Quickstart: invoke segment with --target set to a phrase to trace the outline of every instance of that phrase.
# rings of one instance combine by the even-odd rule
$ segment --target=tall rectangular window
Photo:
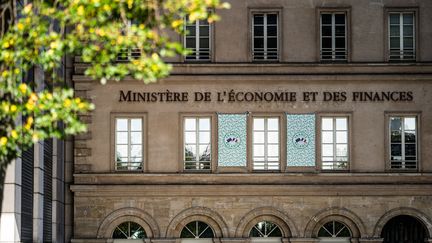
[[[253,120],[253,170],[277,170],[280,168],[279,145],[279,117],[254,117]]]
[[[348,169],[349,154],[349,150],[348,117],[321,117],[321,152],[322,170],[344,170]]]
[[[389,15],[389,56],[389,60],[415,60],[415,16],[413,12],[390,12]]]
[[[211,117],[186,117],[183,124],[184,130],[184,170],[211,170]]]
[[[278,13],[253,13],[252,16],[252,52],[253,60],[278,60]]]
[[[115,118],[115,156],[116,170],[143,170],[143,122],[142,118]]]
[[[320,33],[320,47],[321,45],[320,58],[321,60],[338,61],[347,61],[347,20],[345,12],[323,12],[320,16],[320,26],[321,24]]]
[[[185,48],[191,52],[185,57],[186,60],[195,61],[209,61],[211,57],[211,26],[209,22],[205,20],[197,20],[191,23],[187,19],[186,30],[186,34],[184,38],[184,42]]]
[[[391,116],[389,124],[390,136],[390,169],[417,169],[418,154],[417,153],[418,148],[417,143],[417,120],[415,116]]]

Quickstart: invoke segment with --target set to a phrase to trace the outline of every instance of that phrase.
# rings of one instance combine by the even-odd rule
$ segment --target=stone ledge
[[[432,186],[432,173],[148,173],[138,172],[134,173],[110,172],[105,173],[96,173],[74,174],[75,184],[87,184],[89,180],[93,182],[92,184],[101,185],[108,184],[119,185],[126,184],[149,185],[162,185],[166,184],[187,185],[238,185],[236,184],[251,185],[259,184],[262,185],[294,185],[377,185],[375,184],[390,185],[408,184],[417,185],[427,185]]]

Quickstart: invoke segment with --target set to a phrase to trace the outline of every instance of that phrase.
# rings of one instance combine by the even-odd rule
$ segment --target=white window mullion
[[[400,37],[399,35],[400,39],[400,59],[403,59],[404,55],[403,37],[404,36],[403,31],[403,25],[404,27],[403,20],[403,13],[400,13],[399,15],[400,21],[399,19],[400,23],[399,27],[400,29]]]
[[[331,24],[332,32],[331,30],[332,38],[332,60],[335,60],[336,58],[335,52],[335,48],[336,36],[335,31],[336,27],[335,29],[336,24],[335,23],[335,13],[332,13],[332,20]]]
[[[200,55],[199,49],[200,51],[199,44],[200,37],[199,28],[199,20],[196,20],[195,25],[195,43],[196,41],[195,46],[195,58],[198,59],[199,59]]]
[[[267,14],[264,14],[264,20],[263,18],[264,23],[263,21],[264,25],[263,27],[264,33],[263,33],[264,35],[264,59],[266,60],[268,56],[267,53],[268,55],[267,50],[268,52],[267,47]]]
[[[131,147],[132,149],[131,144],[131,120],[133,119],[127,119],[127,134],[128,144],[127,148],[128,156],[128,166],[127,164],[128,170],[132,169],[130,168],[131,164]]]

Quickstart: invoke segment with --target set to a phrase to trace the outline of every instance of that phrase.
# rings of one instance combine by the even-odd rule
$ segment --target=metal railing
[[[346,61],[347,59],[347,53],[348,55],[346,48],[335,48],[334,50],[331,48],[322,48],[320,52],[320,59],[323,61]]]

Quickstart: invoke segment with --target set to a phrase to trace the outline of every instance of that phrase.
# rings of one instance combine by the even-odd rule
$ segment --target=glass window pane
[[[134,157],[142,157],[142,145],[131,145],[131,155],[132,159]]]
[[[117,131],[128,131],[128,124],[127,119],[121,119],[117,118],[116,121],[116,127]]]
[[[335,36],[343,36],[344,38],[345,34],[345,26],[336,26],[335,29]]]
[[[322,41],[322,48],[332,48],[332,41],[331,37],[328,37],[324,38],[323,36]]]
[[[324,24],[331,24],[332,22],[332,15],[330,14],[321,14],[321,23]]]
[[[401,148],[401,144],[391,144],[391,155],[394,156],[401,156],[402,154]]]
[[[339,132],[336,132],[336,143],[348,143],[348,138],[347,134],[348,136],[347,132],[343,131],[341,132],[337,131]]]
[[[407,117],[407,118],[404,119],[404,129],[407,130],[415,130],[416,128],[416,119],[412,117],[412,118]]]
[[[253,156],[264,156],[264,145],[254,145],[253,147],[254,151],[253,152]]]
[[[206,36],[209,36],[209,26],[200,26],[199,29],[200,33],[199,31],[200,37]]]
[[[185,121],[185,130],[189,131],[193,131],[196,130],[196,120],[193,118],[186,118]]]
[[[254,26],[254,34],[255,38],[257,36],[261,37],[264,36],[264,26]]]
[[[128,146],[126,145],[116,145],[116,157],[128,157]]]
[[[187,32],[187,36],[195,36],[196,32],[195,34],[196,29],[195,26],[187,26],[186,28]]]
[[[264,143],[264,132],[254,132],[253,135],[253,143]]]
[[[333,132],[331,131],[324,131],[326,132],[322,132],[322,143],[333,143]]]
[[[188,48],[195,49],[196,47],[196,39],[194,38],[188,38],[190,37],[186,38],[186,48]]]
[[[117,132],[116,140],[116,144],[128,144],[128,132]]]
[[[254,48],[264,48],[264,39],[262,38],[254,38]]]
[[[416,156],[416,145],[414,144],[406,144],[405,147],[405,155],[408,156]]]
[[[277,14],[267,14],[267,24],[277,24]]]
[[[142,132],[131,132],[131,144],[142,144]]]
[[[267,47],[270,48],[277,48],[277,38],[268,38],[267,41]]]
[[[398,37],[391,37],[390,40],[390,48],[395,49],[399,49],[400,47],[400,38]]]
[[[268,135],[268,139],[267,142],[270,143],[279,143],[279,133],[277,132],[268,132],[267,135]]]
[[[410,25],[406,26],[406,24],[403,28],[403,32],[404,36],[409,37],[409,36],[412,37],[413,35],[413,26]]]
[[[416,136],[415,131],[405,131],[405,142],[408,143],[415,143],[416,141]]]
[[[400,143],[401,141],[401,132],[399,131],[391,131],[391,142],[394,143]]]
[[[336,118],[336,130],[347,130],[347,118]]]
[[[277,36],[277,26],[268,26],[267,29],[267,36]]]
[[[336,147],[336,156],[347,156],[348,154],[348,148],[346,144],[337,144]]]
[[[253,130],[259,130],[263,131],[264,129],[264,119],[262,118],[254,118],[253,123]]]
[[[263,25],[261,24],[264,24],[264,18],[262,14],[255,14],[254,17],[254,23],[255,25],[259,24]]]
[[[207,143],[205,144],[210,143],[210,132],[200,132],[199,135],[199,143]]]
[[[199,121],[199,129],[202,130],[210,131],[210,119],[208,118],[200,118]]]
[[[267,119],[267,129],[273,131],[278,131],[279,127],[279,119],[275,118],[271,118]]]
[[[185,132],[185,142],[189,144],[190,143],[196,143],[196,132]]]
[[[345,14],[335,14],[335,24],[345,24]]]
[[[390,36],[400,36],[400,27],[398,26],[390,26]]]
[[[345,48],[345,38],[335,38],[335,48]]]
[[[199,47],[201,51],[201,48],[209,48],[209,38],[201,38],[199,40],[199,44],[200,46]]]
[[[277,145],[268,145],[268,154],[266,155],[271,156],[277,156],[279,155],[279,151],[278,150],[279,146]]]
[[[322,130],[333,130],[333,119],[331,118],[322,118]]]
[[[332,30],[331,26],[322,26],[322,36],[330,36],[330,38],[332,34],[331,31]]]
[[[142,129],[142,119],[131,119],[131,131],[141,131]]]
[[[210,155],[211,153],[210,146],[209,144],[207,145],[200,145],[199,147],[200,161],[210,161]]]
[[[196,146],[194,145],[186,145],[185,148],[185,161],[196,161]]]
[[[400,24],[400,15],[398,14],[390,14],[390,24]]]
[[[392,117],[390,118],[391,126],[391,130],[396,130],[401,131],[401,118],[399,117]]]
[[[412,26],[413,22],[413,14],[403,14],[403,24],[411,24]]]
[[[322,147],[322,156],[332,156],[334,155],[333,150],[333,145],[331,145],[323,144]]]
[[[404,49],[412,49],[413,47],[413,38],[411,37],[404,37],[403,40],[403,45]]]

